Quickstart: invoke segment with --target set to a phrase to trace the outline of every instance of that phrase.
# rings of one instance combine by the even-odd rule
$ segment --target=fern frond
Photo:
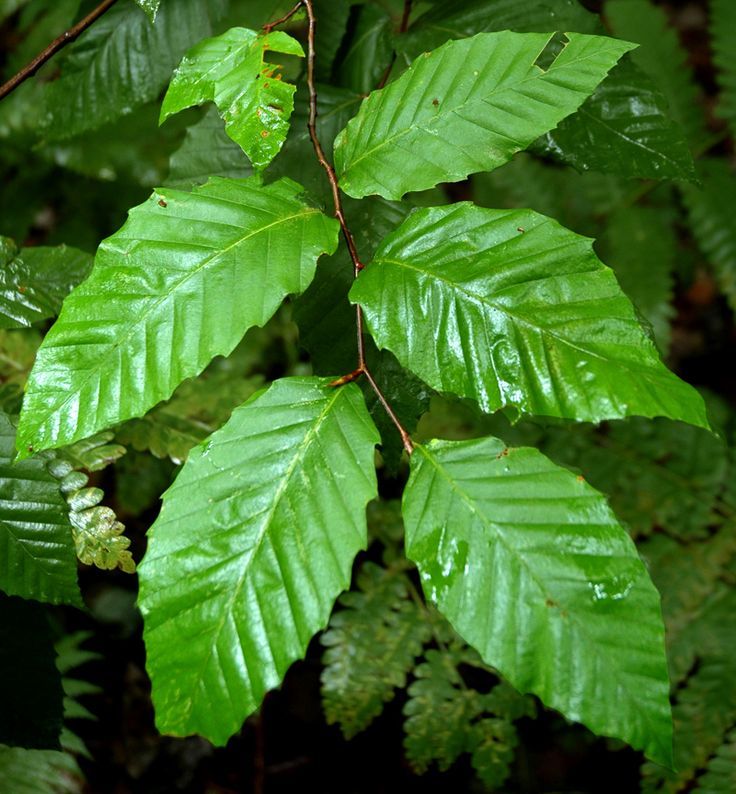
[[[699,247],[712,267],[717,280],[732,309],[736,312],[736,229],[733,220],[736,209],[736,175],[724,162],[717,160],[707,160],[700,163],[698,170],[703,184],[700,188],[690,185],[682,187],[682,195],[688,210],[691,231]]]
[[[117,432],[118,440],[138,451],[148,451],[159,459],[169,458],[176,464],[183,463],[191,449],[210,435],[226,421],[234,408],[241,404],[263,384],[263,379],[258,376],[247,378],[228,371],[221,371],[202,377],[188,380],[181,384],[171,399],[155,407],[143,418],[130,420],[124,423]]]
[[[368,562],[361,567],[357,582],[357,589],[343,595],[339,602],[343,608],[335,612],[321,641],[326,650],[323,657],[322,690],[323,705],[328,723],[338,723],[347,739],[366,728],[382,711],[385,703],[392,699],[396,689],[405,686],[407,677],[430,634],[430,624],[410,597],[409,584],[404,574]]]
[[[589,172],[582,174],[571,169],[552,165],[525,153],[519,153],[508,163],[492,172],[473,175],[472,180],[475,203],[492,208],[528,208],[557,219],[565,225],[581,234],[596,236],[600,229],[600,218],[609,213],[623,199],[629,189],[625,180],[612,175]]]
[[[657,528],[674,537],[690,540],[708,537],[711,526],[718,520],[715,509],[728,473],[728,452],[722,441],[712,434],[692,426],[663,419],[647,420],[633,418],[625,421],[610,422],[602,431],[589,427],[551,428],[539,447],[557,462],[580,470],[593,486],[607,495],[617,516],[626,523],[634,537],[648,536]]]
[[[713,60],[717,70],[716,75],[721,91],[717,111],[719,116],[725,119],[729,124],[732,134],[736,136],[736,63],[734,63],[734,52],[736,48],[736,4],[731,0],[711,0],[710,29],[712,42]]]
[[[694,790],[696,794],[732,794],[736,789],[736,728],[728,734],[725,741],[718,749],[713,757],[709,761],[705,772],[698,780],[697,786]]]
[[[686,687],[677,693],[673,713],[675,728],[675,766],[678,771],[674,772],[653,763],[646,763],[642,769],[642,791],[647,793],[672,794],[690,790],[693,782],[710,757],[723,744],[725,735],[736,723],[736,690],[733,686],[733,663],[730,657],[705,661],[688,682]]]
[[[95,566],[105,570],[120,569],[127,573],[135,572],[135,563],[129,550],[130,541],[123,533],[126,527],[118,521],[115,513],[111,508],[100,505],[105,493],[99,488],[87,487],[88,479],[87,475],[75,469],[74,464],[62,450],[48,454],[47,470],[59,481],[59,487],[67,502],[77,556],[82,563]],[[79,454],[91,462],[101,463],[104,458],[109,457],[109,453],[99,453],[100,448],[105,446],[109,437],[107,433],[95,437],[99,443],[90,442],[91,446],[86,448],[84,452],[78,451],[72,459],[79,461]]]
[[[466,687],[458,668],[463,664],[484,667],[476,653],[466,646],[455,643],[440,650],[427,650],[424,661],[415,670],[416,679],[408,689],[409,699],[405,706],[405,747],[408,760],[416,772],[424,773],[434,761],[441,771],[448,770],[463,753],[471,753],[471,761],[479,776],[489,786],[500,786],[508,776],[517,740],[513,721],[524,715],[533,713],[533,701],[520,695],[505,683],[498,684],[487,695]]]

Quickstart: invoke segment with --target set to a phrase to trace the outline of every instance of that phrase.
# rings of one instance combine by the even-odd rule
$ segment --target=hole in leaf
[[[550,68],[559,55],[564,49],[569,40],[565,33],[557,32],[552,36],[535,61],[535,65],[545,72]]]

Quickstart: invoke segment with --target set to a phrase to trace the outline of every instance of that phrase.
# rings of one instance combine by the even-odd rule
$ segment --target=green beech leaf
[[[245,178],[253,174],[253,170],[239,146],[230,139],[225,132],[215,107],[211,107],[199,121],[187,128],[184,140],[180,147],[172,153],[169,163],[169,173],[165,185],[185,188],[207,182],[211,176],[218,176],[234,178]]]
[[[609,38],[570,33],[563,49],[544,69],[535,62],[554,38],[549,34],[482,33],[468,39],[451,42],[417,59],[407,72],[384,89],[372,93],[335,142],[335,163],[342,189],[357,199],[371,193],[398,200],[408,191],[427,189],[441,182],[462,180],[470,174],[498,167],[577,109],[623,54],[636,46]]]
[[[156,21],[155,20],[162,0],[134,0],[137,4],[148,16],[152,23]]]
[[[339,65],[337,75],[340,85],[359,93],[367,94],[377,86],[390,63],[393,50],[392,37],[392,19],[386,11],[373,5],[367,5],[357,11],[357,19],[351,40]]]
[[[71,525],[66,504],[56,480],[47,470],[45,461],[36,459],[13,463],[15,444],[15,427],[7,415],[0,412],[0,589],[8,594],[55,604],[61,603],[82,606],[77,579],[77,565]]]
[[[688,55],[679,40],[678,31],[670,25],[666,9],[647,0],[607,0],[605,7],[605,17],[616,35],[641,45],[632,55],[632,59],[654,79],[667,98],[670,114],[681,126],[691,144],[698,144],[706,134],[704,114],[701,105],[700,93],[693,79],[692,71],[688,64]]]
[[[83,251],[65,246],[28,248],[18,251],[12,240],[0,236],[0,328],[27,327],[34,323],[57,315],[64,299],[73,287],[83,280],[91,268],[92,256]]]
[[[133,3],[119,2],[102,16],[74,43],[64,50],[56,65],[61,71],[60,77],[45,84],[41,93],[43,114],[42,133],[47,140],[62,140],[99,127],[131,113],[139,106],[157,98],[185,52],[204,36],[211,35],[215,24],[226,8],[226,0],[173,0],[162,4],[154,25]]]
[[[476,400],[486,413],[510,405],[525,413],[593,421],[630,415],[670,417],[708,428],[703,400],[693,388],[678,379],[661,363],[654,344],[640,326],[633,307],[621,290],[612,271],[595,257],[590,239],[574,234],[553,220],[529,210],[485,210],[466,202],[417,211],[383,242],[374,259],[351,288],[350,299],[363,307],[369,330],[380,348],[389,348],[405,366],[433,388]]]
[[[412,473],[403,498],[407,556],[418,564],[425,592],[450,621],[457,632],[520,691],[537,694],[545,703],[600,734],[621,738],[659,763],[672,763],[672,729],[660,599],[630,538],[620,526],[603,496],[569,471],[557,467],[535,449],[527,448],[508,449],[496,438],[457,442],[434,442],[416,448],[411,460]]]
[[[289,119],[294,108],[293,98],[295,87],[281,79],[278,66],[264,62],[266,50],[303,57],[304,53],[300,43],[284,32],[259,33],[245,28],[233,28],[222,35],[202,41],[189,51],[175,72],[161,109],[160,122],[188,107],[214,101],[225,122],[226,133],[245,151],[256,170],[264,168],[279,152],[289,130]]]
[[[680,126],[671,119],[665,96],[648,75],[642,71],[630,57],[626,56],[613,68],[608,76],[574,114],[566,118],[554,129],[547,132],[533,148],[581,171],[593,170],[625,177],[695,180],[695,169],[688,143]]]
[[[534,145],[535,149],[584,171],[592,169],[632,177],[694,179],[694,170],[689,148],[680,127],[670,118],[665,97],[651,78],[625,56],[579,109]],[[550,30],[573,30],[579,33],[603,34],[605,30],[597,16],[587,11],[575,0],[532,0],[522,3],[511,0],[455,0],[440,5],[422,16],[397,45],[407,59],[440,45],[450,37],[457,40],[483,32],[509,29],[520,32],[542,32]],[[639,39],[626,35],[632,42]]]
[[[169,398],[179,382],[202,371],[214,356],[229,354],[250,327],[265,324],[288,294],[302,292],[311,282],[319,255],[335,251],[339,224],[299,200],[300,185],[285,179],[263,187],[256,178],[243,181],[215,178],[190,193],[159,188],[146,203],[132,209],[125,225],[99,247],[92,274],[65,302],[60,318],[45,338],[29,379],[17,443],[22,457],[35,450],[66,445],[123,420],[141,415],[160,401]]]
[[[522,4],[517,0],[448,0],[437,4],[417,19],[406,34],[397,37],[396,46],[398,51],[412,59],[427,51],[435,49],[450,39],[459,39],[473,36],[479,33],[511,30],[522,33],[532,32],[543,33],[553,30],[571,30],[580,33],[594,34],[602,31],[598,16],[583,8],[577,0],[525,0]]]
[[[303,656],[314,633],[325,627],[337,595],[349,585],[353,558],[367,543],[365,505],[377,493],[372,451],[379,438],[356,385],[333,389],[325,378],[282,379],[235,411],[228,423],[191,454],[182,471],[164,497],[161,514],[150,531],[148,551],[140,568],[141,587],[140,604],[145,623],[144,637],[158,725],[161,731],[179,736],[199,732],[217,744],[224,744],[258,706],[266,691],[278,685],[292,662]]]

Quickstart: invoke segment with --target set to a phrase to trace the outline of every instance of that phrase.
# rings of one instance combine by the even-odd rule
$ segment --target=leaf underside
[[[451,42],[418,58],[405,74],[385,88],[372,93],[335,141],[335,163],[342,189],[357,199],[373,192],[390,199],[400,199],[406,192],[464,179],[468,174],[495,169],[577,109],[623,54],[635,45],[608,38],[570,33],[567,44],[545,71],[535,63],[552,38],[551,34],[482,33],[467,39]]]
[[[486,210],[465,202],[453,206],[418,210],[390,235],[352,287],[349,298],[362,306],[368,326],[379,347],[391,349],[401,363],[435,389],[475,399],[486,413],[509,405],[524,413],[593,421],[630,415],[665,416],[708,428],[702,397],[663,366],[653,343],[642,330],[632,306],[620,288],[612,271],[599,261],[592,250],[591,241],[530,210]]]
[[[222,745],[259,705],[265,692],[279,684],[291,662],[303,656],[314,633],[326,625],[336,597],[349,585],[353,558],[367,542],[365,505],[377,492],[372,450],[379,439],[357,386],[330,388],[328,379],[293,378],[281,380],[234,412],[229,422],[192,452],[180,475],[165,495],[161,514],[149,533],[149,549],[139,569],[141,581],[140,606],[144,616],[148,665],[159,730],[177,735],[199,733]]]
[[[216,178],[189,193],[171,189],[158,189],[147,202],[131,210],[126,224],[99,247],[91,276],[66,299],[60,318],[45,338],[30,377],[18,435],[21,456],[40,449],[65,445],[128,418],[139,416],[170,395],[184,379],[200,373],[215,355],[228,355],[250,327],[265,324],[288,294],[302,292],[312,280],[318,256],[336,248],[338,224],[299,200],[300,186],[286,179],[264,187],[255,178],[243,181]]]
[[[545,703],[600,734],[619,737],[660,763],[671,763],[672,729],[660,599],[634,546],[601,495],[569,471],[557,467],[536,450],[528,448],[509,449],[497,438],[458,442],[435,442],[417,448],[411,460],[412,473],[403,498],[407,556],[418,564],[426,596],[437,605],[459,634],[520,691],[537,694]]]

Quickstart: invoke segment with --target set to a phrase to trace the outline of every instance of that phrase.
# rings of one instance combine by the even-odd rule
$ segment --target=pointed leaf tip
[[[659,763],[672,764],[672,725],[660,599],[634,545],[609,508],[604,497],[572,473],[553,464],[534,448],[509,449],[495,437],[460,442],[438,441],[417,448],[411,460],[411,475],[403,497],[407,556],[417,563],[426,595],[452,623],[455,630],[519,691],[535,693],[548,705],[599,734],[621,738]]]
[[[337,595],[349,585],[353,558],[367,543],[365,504],[377,495],[373,448],[379,439],[357,385],[329,388],[329,379],[308,377],[282,379],[235,411],[228,423],[193,451],[176,480],[164,496],[162,511],[150,532],[148,551],[139,568],[148,670],[152,680],[158,727],[163,732],[180,736],[198,732],[221,746],[240,728],[244,719],[258,707],[266,691],[278,686],[291,663],[303,656],[314,633],[325,627]]]
[[[634,415],[663,416],[709,428],[704,403],[697,391],[668,371],[613,274],[596,256],[590,240],[531,210],[488,210],[465,202],[449,206],[417,210],[385,239],[374,258],[351,287],[350,300],[362,306],[368,327],[379,347],[386,348],[432,388],[476,400],[486,413],[510,405],[525,413],[595,422]]]

